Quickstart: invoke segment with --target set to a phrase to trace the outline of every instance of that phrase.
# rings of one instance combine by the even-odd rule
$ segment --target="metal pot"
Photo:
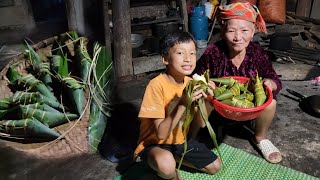
[[[136,48],[142,46],[140,45],[144,45],[143,44],[144,39],[145,39],[143,35],[139,34],[131,34],[131,40],[132,48]]]
[[[163,23],[153,24],[152,27],[152,32],[153,36],[160,38],[165,35],[170,33],[177,32],[179,29],[178,23],[176,22],[165,22],[167,23]]]
[[[291,33],[283,32],[276,32],[270,36],[270,46],[268,46],[272,49],[279,50],[288,50],[292,48],[292,38],[290,34]]]

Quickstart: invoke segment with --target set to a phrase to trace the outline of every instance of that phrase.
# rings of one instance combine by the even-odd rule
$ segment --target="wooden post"
[[[131,76],[133,76],[132,50],[131,43],[131,29],[130,6],[130,0],[114,0],[113,2],[112,0],[113,23],[113,33],[114,41],[113,39],[114,51],[113,56],[116,74],[116,75],[118,79],[122,77]]]
[[[81,35],[85,35],[86,34],[85,32],[84,13],[84,0],[67,0],[65,1],[66,5],[67,16],[68,22],[68,26],[69,30],[75,31]]]
[[[186,0],[177,0],[180,7],[180,12],[182,13],[180,13],[183,20],[183,30],[188,32],[188,20],[187,7]]]
[[[109,4],[110,0],[103,0],[103,8],[104,24],[104,30],[105,44],[106,48],[111,51],[111,36],[110,29],[111,31],[109,24],[110,20],[109,22],[109,16],[108,12],[109,8],[108,7],[108,2]]]

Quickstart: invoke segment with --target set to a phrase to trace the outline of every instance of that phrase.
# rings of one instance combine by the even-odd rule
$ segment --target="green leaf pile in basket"
[[[260,106],[265,103],[265,102],[267,98],[263,85],[262,79],[257,74],[255,78],[253,78],[245,83],[244,84],[235,79],[231,77],[214,78],[210,78],[210,80],[214,82],[219,84],[219,87],[215,88],[214,91],[214,98],[222,103],[235,107],[242,108],[250,108]],[[253,82],[253,90],[250,91],[251,87],[251,86]]]
[[[51,48],[51,52],[45,56],[41,56],[26,41],[26,64],[25,69],[21,70],[19,62],[10,64],[7,70],[6,79],[13,94],[12,97],[0,98],[0,136],[12,138],[21,138],[44,139],[51,140],[59,138],[63,138],[61,134],[55,130],[55,127],[75,120],[81,120],[86,110],[90,108],[88,131],[88,139],[92,152],[96,151],[105,130],[112,106],[110,97],[112,96],[113,88],[112,80],[113,76],[112,61],[110,54],[106,48],[97,43],[92,44],[93,48],[90,52],[89,40],[84,37],[79,37],[76,32],[68,32],[65,36],[58,39],[55,45]],[[88,92],[86,96],[86,89]]]

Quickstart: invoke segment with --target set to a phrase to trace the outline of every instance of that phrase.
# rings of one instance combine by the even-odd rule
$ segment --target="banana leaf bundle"
[[[1,98],[0,101],[0,110],[4,110],[9,108],[11,105],[11,98]]]
[[[51,89],[50,84],[51,86],[52,80],[51,75],[52,75],[50,71],[50,66],[48,62],[43,62],[40,57],[30,45],[25,41],[27,47],[26,51],[28,56],[28,63],[32,66],[33,72],[33,74],[39,76],[39,79],[50,89]]]
[[[258,72],[254,80],[254,89],[255,101],[255,105],[258,106],[262,105],[265,101],[267,97],[266,96],[263,85],[262,78],[258,76]]]
[[[214,96],[218,96],[227,89],[227,85],[225,85],[215,88],[213,92],[214,92]]]
[[[29,87],[34,91],[38,91],[39,92],[45,96],[49,98],[57,101],[57,100],[53,93],[39,80],[35,78],[32,74],[28,74],[28,75],[22,77],[18,79],[18,84],[22,84]],[[32,89],[35,88],[37,89]]]
[[[62,79],[63,85],[64,83],[67,87],[68,94],[72,97],[72,99],[71,97],[72,102],[76,108],[77,114],[80,115],[82,114],[84,107],[84,97],[85,99],[84,92],[84,86],[80,84],[80,82],[71,77],[65,77]]]
[[[225,104],[236,107],[243,108],[250,108],[262,105],[266,100],[266,95],[263,86],[262,82],[262,78],[258,76],[258,73],[255,78],[253,80],[249,80],[245,83],[243,84],[236,80],[231,77],[215,78],[209,78],[215,82],[223,84],[223,86],[215,88],[214,93],[215,99]],[[252,88],[250,90],[250,84],[251,84],[254,83],[253,86],[253,91]],[[255,101],[255,103],[252,102]]]
[[[111,115],[110,113],[112,109],[112,100],[108,97],[112,96],[113,91],[113,87],[112,83],[113,75],[112,60],[111,56],[106,47],[95,44],[94,48],[94,52],[93,59],[91,65],[92,66],[90,75],[94,76],[88,78],[91,79],[91,85],[89,86],[90,90],[91,97],[90,108],[90,112],[88,132],[89,141],[91,152],[96,152],[99,144],[105,132],[108,120]]]
[[[11,97],[11,101],[16,104],[21,104],[25,105],[26,104],[30,104],[40,102],[42,102],[54,108],[58,109],[62,109],[64,108],[63,105],[56,101],[49,98],[45,96],[44,96],[38,92],[28,92],[16,91],[14,95]]]
[[[219,148],[219,146],[216,139],[216,135],[208,119],[207,111],[205,107],[204,108],[204,103],[202,99],[198,99],[198,100],[193,102],[192,99],[192,94],[195,90],[195,86],[200,85],[199,89],[200,88],[204,90],[206,90],[211,87],[209,87],[207,82],[209,81],[209,70],[206,70],[202,76],[201,74],[201,76],[197,74],[193,75],[193,79],[189,82],[185,89],[185,90],[187,94],[187,103],[186,114],[186,118],[183,124],[183,132],[186,141],[187,138],[187,132],[189,129],[191,123],[194,118],[195,114],[195,108],[197,107],[200,112],[201,116],[204,121],[209,132],[210,136],[213,141],[214,144],[217,149],[220,159],[222,160],[221,154]],[[184,158],[184,156],[187,152],[187,140],[186,142],[185,140],[184,147],[184,153],[183,153],[180,161],[178,167],[179,170],[180,168]]]
[[[48,111],[54,113],[61,113],[61,112],[44,103],[40,102],[35,102],[37,103],[22,105],[21,104],[18,106],[22,107],[34,109],[39,109],[44,111]]]
[[[250,108],[254,107],[254,104],[250,101],[246,99],[238,99],[234,97],[230,98],[232,99],[226,99],[222,101],[221,102],[228,105],[241,108]]]
[[[230,87],[234,86],[232,85],[237,81],[231,77],[223,77],[221,78],[210,78],[211,81],[221,84],[226,85],[229,87]]]
[[[40,78],[39,79],[51,90],[52,90],[51,86],[53,81],[52,80],[51,75],[52,77],[52,74],[50,68],[50,63],[48,62],[43,62],[41,63],[40,63],[38,67],[40,68],[39,70],[39,74]]]
[[[51,58],[51,66],[53,71],[55,75],[57,75],[59,70],[60,62],[64,60],[63,59],[64,57],[60,55],[53,55]]]
[[[254,94],[249,91],[247,91],[243,93],[238,96],[235,96],[235,98],[240,100],[245,99],[251,102],[252,102],[254,98]]]
[[[231,98],[235,96],[239,96],[240,94],[240,89],[239,84],[238,82],[234,82],[231,88],[227,90],[224,91],[217,96],[215,96],[216,99],[220,101],[223,100]]]
[[[78,115],[74,114],[66,114],[58,112],[54,112],[44,111],[43,107],[36,107],[34,104],[33,107],[29,105],[20,105],[21,117],[21,118],[26,119],[24,118],[29,118],[33,117],[39,121],[43,124],[51,128],[65,123],[67,122],[75,119],[78,118]]]
[[[84,104],[84,86],[78,81],[74,78],[69,75],[68,64],[68,60],[66,56],[67,55],[59,55],[58,57],[57,55],[54,63],[57,67],[58,71],[57,78],[66,88],[67,92],[71,98],[72,103],[76,108],[77,114],[80,115],[82,114],[84,107],[83,102]]]
[[[239,87],[241,91],[245,93],[249,91],[248,89],[250,82],[251,84],[250,78],[245,84],[239,83]]]
[[[44,95],[52,100],[57,101],[56,97],[54,95],[43,83],[43,82],[35,78],[32,74],[28,74],[24,76],[23,76],[14,69],[14,67],[9,67],[7,73],[7,77],[11,84],[12,83],[14,85],[18,85],[23,87],[35,92],[37,91]]]
[[[80,78],[82,79],[83,83],[86,83],[88,79],[88,76],[92,60],[88,52],[86,44],[87,44],[87,39],[81,36],[79,44],[76,50],[77,54],[78,61],[80,61],[80,66],[81,64],[80,71]]]
[[[0,121],[0,132],[8,135],[8,137],[20,137],[24,138],[27,137],[33,137],[31,138],[38,137],[42,138],[55,139],[57,138],[61,135],[38,121],[37,119],[33,118],[26,118],[28,119],[14,120],[4,120]]]

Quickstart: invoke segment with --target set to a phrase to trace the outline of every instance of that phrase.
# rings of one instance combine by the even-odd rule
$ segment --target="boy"
[[[139,114],[140,122],[140,133],[137,147],[134,153],[134,157],[137,162],[144,161],[148,163],[152,169],[154,169],[161,178],[168,179],[181,179],[176,170],[176,162],[180,160],[183,150],[185,139],[182,132],[182,125],[185,119],[186,101],[186,94],[182,92],[191,79],[188,75],[192,73],[195,68],[196,62],[196,48],[194,38],[187,32],[177,32],[163,37],[160,42],[161,53],[163,62],[166,66],[166,73],[161,74],[151,80],[146,88]],[[197,169],[210,174],[214,174],[220,170],[221,162],[213,152],[204,145],[193,139],[187,140],[188,148],[186,155],[185,153],[183,164],[189,167]],[[198,90],[192,94],[192,100],[194,101],[200,98],[208,98],[203,90]],[[198,114],[197,122],[203,121]],[[213,95],[213,91],[209,90],[209,95]],[[204,126],[203,122],[200,126]]]

